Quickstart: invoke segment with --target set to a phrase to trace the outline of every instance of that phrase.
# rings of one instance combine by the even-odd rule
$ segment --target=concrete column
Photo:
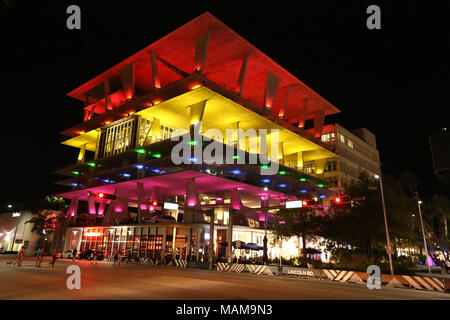
[[[110,98],[110,87],[109,80],[110,79],[106,78],[104,80],[104,89],[105,101],[105,105],[107,110],[111,110],[113,109]]]
[[[247,67],[249,57],[247,56],[243,59],[241,67],[237,84],[238,92],[239,90],[239,95],[242,96],[243,86],[244,86],[245,78]]]
[[[211,216],[210,223],[210,234],[209,253],[209,267],[210,271],[213,267],[214,253],[214,210],[211,210],[210,213],[210,218]]]
[[[267,109],[271,109],[275,100],[275,96],[277,92],[280,81],[280,78],[279,78],[268,70],[267,69],[267,74],[266,85],[264,95],[264,103],[263,107]]]
[[[122,84],[123,91],[127,100],[128,100],[134,97],[135,93],[135,69],[134,62],[132,62],[120,69],[120,76]]]
[[[158,71],[156,57],[155,53],[152,51],[150,51],[150,55],[152,74],[152,81],[153,89],[156,90],[162,87],[161,86],[161,85]]]
[[[227,259],[228,263],[232,263],[232,246],[233,222],[233,213],[234,209],[230,207],[229,212],[228,224],[227,237]]]
[[[196,40],[195,55],[195,71],[202,73],[204,68],[207,53],[211,34],[211,30],[209,30],[198,36]]]
[[[300,117],[301,117],[299,122],[298,127],[302,129],[304,128],[308,111],[309,102],[310,98],[307,98],[305,102],[305,105],[303,109],[303,112],[301,112]]]
[[[325,114],[325,112],[322,108],[322,110],[314,114],[314,135],[315,137],[320,139],[322,134],[323,127]]]
[[[197,226],[195,231],[196,233],[196,242],[195,247],[196,251],[195,255],[196,253],[196,260],[198,263],[199,259],[199,251],[200,247],[199,249],[200,241],[200,227]]]
[[[81,145],[79,154],[77,158],[77,164],[83,164],[85,159],[85,156],[86,144],[82,144],[84,145]]]

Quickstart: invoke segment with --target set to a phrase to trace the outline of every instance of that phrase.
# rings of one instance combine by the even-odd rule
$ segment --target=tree
[[[379,262],[386,254],[386,234],[379,182],[368,176],[367,172],[361,171],[358,179],[353,180],[351,184],[346,188],[346,194],[353,200],[351,205],[336,207],[333,214],[324,217],[323,224],[320,235],[329,240],[329,244],[334,247],[351,247],[354,253],[360,253],[366,256],[368,264]],[[383,176],[383,183],[388,225],[391,239],[395,242],[410,239],[412,235],[411,209],[413,205],[412,201],[403,190],[403,186],[393,176]]]
[[[55,212],[66,210],[66,206],[63,198],[53,197],[48,196],[43,199],[35,202],[32,208],[33,218],[32,218],[24,223],[34,223],[31,231],[37,233],[39,236],[39,240],[38,247],[44,246],[47,244],[46,239],[50,239],[57,228],[64,220],[64,216],[62,215],[55,214]]]
[[[303,248],[302,253],[303,258],[306,258],[307,251],[306,248],[306,240],[310,239],[312,236],[316,235],[320,228],[321,219],[314,208],[306,208],[280,209],[275,215],[277,222],[273,225],[273,230],[275,237],[281,239],[295,236],[302,239]]]
[[[430,253],[434,260],[438,263],[437,253],[439,252],[442,254],[443,260],[449,262],[450,260],[450,253],[447,224],[450,210],[450,199],[442,195],[436,194],[431,197],[430,202],[425,202],[424,211],[425,220],[424,222],[427,238],[429,238],[428,245]]]

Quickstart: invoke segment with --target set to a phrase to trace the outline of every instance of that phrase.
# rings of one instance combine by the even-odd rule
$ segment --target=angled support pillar
[[[302,169],[303,167],[303,152],[297,152],[297,167],[298,169]]]
[[[265,91],[264,96],[264,106],[262,106],[266,109],[271,109],[275,100],[275,98],[280,82],[280,78],[279,78],[267,69],[267,75]]]
[[[106,200],[101,200],[97,213],[99,216],[103,216],[105,212],[106,202]]]
[[[132,62],[120,69],[120,75],[122,86],[125,96],[127,100],[131,100],[135,95],[135,69],[134,62]]]
[[[316,174],[320,175],[324,173],[326,163],[326,159],[324,158],[325,159],[320,159],[314,160],[314,162],[315,174]]]
[[[279,115],[279,117],[283,119],[284,120],[286,119],[286,115],[287,109],[289,98],[291,86],[290,84],[288,87],[287,95],[286,93],[286,98],[283,111]]]
[[[247,67],[249,57],[247,56],[243,59],[241,67],[237,84],[238,92],[239,92],[239,96],[242,96],[242,93],[245,81],[245,78]]]
[[[77,213],[79,198],[78,200],[78,196],[74,196],[76,197],[72,198],[67,212],[66,215],[66,217],[75,217]]]
[[[203,119],[203,118],[207,100],[205,100],[190,106],[190,118],[189,123],[190,127],[191,135],[195,133],[191,131],[197,126],[196,125],[204,120]],[[197,132],[198,135],[201,132]]]
[[[88,210],[90,215],[95,215],[97,214],[96,209],[95,198],[95,194],[88,192]]]
[[[143,200],[143,184],[140,182],[136,182],[137,186],[137,190],[138,208],[138,224],[142,223],[142,212],[141,203]]]
[[[320,139],[322,134],[323,127],[325,115],[325,112],[322,108],[322,110],[314,114],[314,135],[315,137]]]
[[[195,71],[201,74],[203,72],[209,44],[211,34],[211,30],[209,30],[198,36],[196,40],[195,55]]]
[[[105,101],[105,105],[107,110],[112,110],[113,108],[110,98],[110,85],[109,80],[110,79],[106,78],[104,80],[104,89]]]
[[[196,184],[194,178],[191,178],[187,180],[186,187],[186,203],[188,207],[200,208],[200,204],[199,195]]]
[[[77,164],[83,164],[85,159],[85,156],[86,144],[84,144],[80,147],[80,151],[79,154],[77,158]]]
[[[161,88],[161,85],[158,70],[157,64],[156,55],[153,51],[150,51],[150,57],[152,73],[152,80],[153,90],[156,90]]]
[[[232,190],[231,188],[230,202],[230,206],[235,210],[241,210],[243,206],[242,203],[239,193],[240,192],[236,189],[238,188],[233,188]]]
[[[284,146],[284,142],[280,142],[279,151],[279,156],[278,158],[282,161],[278,161],[283,165],[285,165],[285,161]],[[280,158],[281,156],[281,160]]]
[[[307,98],[305,102],[305,105],[300,115],[300,120],[298,126],[299,128],[304,129],[305,124],[307,116],[309,103],[310,99],[311,98]]]

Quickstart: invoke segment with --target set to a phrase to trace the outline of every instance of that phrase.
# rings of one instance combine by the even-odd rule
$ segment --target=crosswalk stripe
[[[334,270],[332,270],[328,269],[328,271],[332,274],[333,278],[337,276],[337,272]]]

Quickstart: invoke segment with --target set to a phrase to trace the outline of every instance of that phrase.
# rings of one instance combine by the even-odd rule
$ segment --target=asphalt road
[[[397,288],[389,288],[383,287],[379,290],[369,290],[365,285],[332,282],[327,280],[300,280],[274,276],[256,275],[245,273],[238,274],[204,270],[185,270],[173,267],[161,267],[141,265],[129,265],[113,266],[112,263],[100,262],[95,267],[86,261],[76,261],[81,270],[81,289],[69,290],[66,285],[67,278],[71,275],[66,273],[66,268],[73,263],[68,260],[63,261],[57,260],[55,267],[48,266],[48,259],[42,263],[41,268],[34,267],[34,260],[28,259],[24,261],[22,267],[4,264],[12,258],[0,257],[0,281],[2,289],[0,293],[0,299],[147,299],[208,300],[237,299],[241,300],[250,299],[264,300],[291,299],[309,300],[324,299],[356,299],[360,300],[375,299],[450,299],[450,294]]]

